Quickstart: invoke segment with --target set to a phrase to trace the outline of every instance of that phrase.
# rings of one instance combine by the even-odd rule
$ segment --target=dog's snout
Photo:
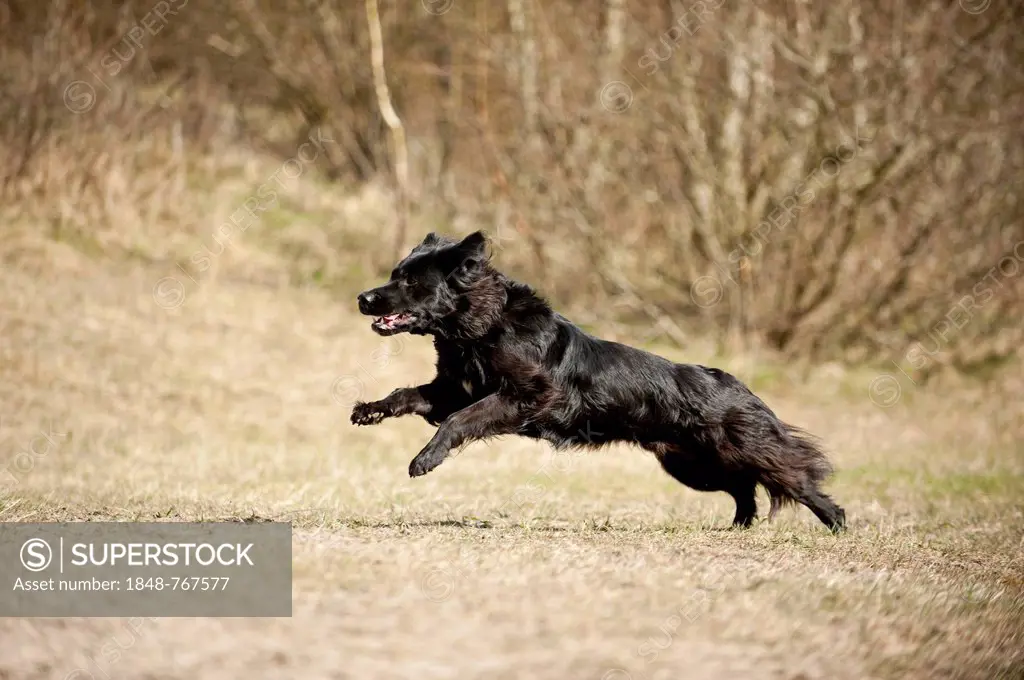
[[[358,295],[357,300],[360,312],[365,313],[369,313],[374,305],[380,300],[380,295],[372,291],[367,291]]]

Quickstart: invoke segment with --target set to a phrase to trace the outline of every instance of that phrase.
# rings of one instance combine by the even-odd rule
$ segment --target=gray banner
[[[292,613],[292,532],[291,523],[139,523],[89,522],[81,523],[0,523],[0,617],[202,617],[290,617]]]

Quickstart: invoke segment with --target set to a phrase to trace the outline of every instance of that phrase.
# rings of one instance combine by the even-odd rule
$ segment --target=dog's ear
[[[477,268],[487,260],[486,245],[487,247],[487,239],[485,235],[482,231],[476,231],[466,237],[458,243],[457,249],[462,258],[462,269],[469,271]]]
[[[482,231],[478,231],[471,234],[456,244],[452,251],[457,259],[454,272],[459,275],[470,275],[476,272],[486,263],[488,256],[486,251],[487,241],[486,237]]]
[[[481,231],[477,231],[469,235],[459,242],[458,247],[459,251],[467,257],[471,257],[482,260],[486,258],[487,236]]]

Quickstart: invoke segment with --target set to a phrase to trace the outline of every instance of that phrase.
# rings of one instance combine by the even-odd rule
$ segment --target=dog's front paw
[[[441,454],[436,454],[430,451],[423,451],[412,460],[409,467],[409,475],[413,478],[425,475],[443,462],[445,456]]]
[[[351,416],[351,423],[358,425],[372,425],[380,423],[389,414],[379,402],[363,403],[365,402],[357,402],[353,408]]]

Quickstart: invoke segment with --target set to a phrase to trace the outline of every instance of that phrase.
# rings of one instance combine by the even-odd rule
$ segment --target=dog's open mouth
[[[384,331],[388,332],[401,330],[409,326],[416,321],[416,316],[407,312],[400,312],[378,317],[373,321],[372,326],[373,330],[380,332]]]

